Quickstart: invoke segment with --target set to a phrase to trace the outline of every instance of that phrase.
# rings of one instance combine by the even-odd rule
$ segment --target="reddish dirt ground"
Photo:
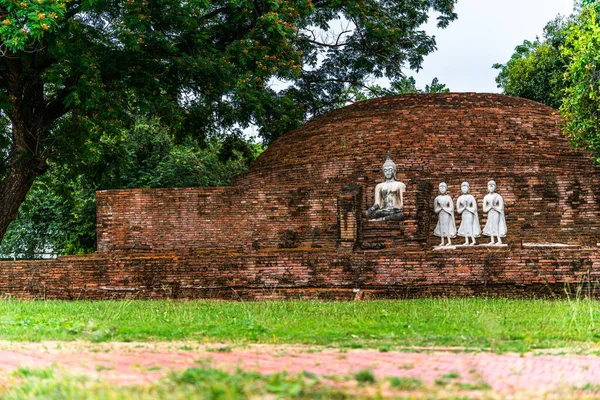
[[[478,387],[489,385],[491,394],[502,396],[546,395],[586,385],[600,385],[600,357],[592,355],[514,354],[473,353],[457,352],[452,349],[432,349],[420,352],[382,352],[375,350],[344,350],[303,346],[261,345],[236,346],[220,345],[199,345],[195,343],[108,343],[59,342],[20,343],[0,342],[0,368],[4,375],[20,367],[40,368],[53,366],[72,374],[83,374],[120,384],[149,384],[169,372],[196,366],[210,366],[233,372],[238,368],[267,374],[285,371],[294,374],[308,371],[322,377],[350,377],[362,370],[371,370],[377,379],[389,377],[419,378],[425,385],[435,385],[442,378],[459,384],[468,384]],[[586,392],[591,397],[600,393]]]

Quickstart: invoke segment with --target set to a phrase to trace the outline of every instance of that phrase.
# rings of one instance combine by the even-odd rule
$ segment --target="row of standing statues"
[[[465,238],[465,245],[476,245],[475,238],[484,235],[490,237],[490,244],[502,244],[501,238],[506,236],[507,228],[505,219],[503,198],[496,191],[496,184],[493,180],[488,182],[488,193],[483,200],[483,212],[488,215],[486,224],[482,232],[479,221],[477,201],[470,192],[470,184],[464,181],[461,185],[461,195],[456,202],[456,212],[462,215],[461,224],[457,232],[456,226],[453,200],[447,193],[447,184],[443,182],[439,184],[439,194],[434,201],[434,210],[438,215],[438,222],[434,231],[435,236],[441,237],[440,246],[451,246],[451,239],[458,235]]]
[[[434,210],[438,215],[438,221],[433,234],[441,238],[440,246],[450,246],[452,237],[460,236],[465,238],[464,245],[475,245],[477,237],[482,235],[489,236],[491,245],[500,245],[507,232],[503,198],[496,191],[496,184],[493,180],[487,184],[488,193],[483,200],[483,211],[488,217],[483,232],[480,227],[477,202],[475,198],[470,192],[470,184],[464,181],[461,185],[461,195],[457,200],[455,209],[453,200],[447,193],[447,184],[443,182],[439,184],[439,194],[434,201]],[[404,183],[396,181],[396,174],[397,168],[389,155],[383,166],[384,182],[378,184],[375,189],[373,206],[367,210],[366,215],[369,219],[377,221],[388,221],[401,220],[403,216],[403,198],[406,187]],[[460,227],[456,230],[455,211],[462,216]]]

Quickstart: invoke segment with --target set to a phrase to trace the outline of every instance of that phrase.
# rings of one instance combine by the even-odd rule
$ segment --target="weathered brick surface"
[[[486,248],[482,247],[452,251],[348,251],[315,249],[309,250],[263,250],[250,254],[233,251],[200,251],[186,254],[168,253],[146,255],[119,253],[61,258],[57,260],[0,262],[0,273],[7,278],[0,281],[0,294],[26,298],[69,299],[147,298],[207,298],[230,299],[297,298],[344,299],[363,298],[397,298],[431,296],[464,296],[481,295],[514,297],[531,296],[565,296],[565,288],[575,293],[579,288],[597,297],[599,293],[600,258],[596,249],[548,249]]]
[[[202,249],[243,249],[250,250],[258,248],[335,246],[337,235],[337,204],[335,198],[331,199],[327,193],[292,187],[271,186],[262,188],[242,188],[236,187],[169,189],[140,189],[97,192],[98,252],[107,252],[121,250],[150,252],[175,250],[186,251]],[[297,238],[290,243],[289,232],[294,232]]]

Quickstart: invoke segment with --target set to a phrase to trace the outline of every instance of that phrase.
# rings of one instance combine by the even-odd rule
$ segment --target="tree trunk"
[[[30,63],[23,63],[20,59],[15,58],[6,60],[6,69],[3,76],[12,106],[7,112],[12,124],[12,141],[5,170],[0,185],[0,243],[3,238],[9,225],[16,217],[20,206],[24,200],[36,177],[43,173],[47,168],[46,160],[43,155],[42,140],[48,128],[44,113],[47,105],[44,98],[44,88],[40,76],[30,69]]]
[[[9,166],[0,185],[0,242],[4,236],[9,225],[16,217],[19,209],[34,181],[35,177],[42,173],[45,168],[41,165],[40,160],[27,154],[23,154],[16,157],[9,162]]]

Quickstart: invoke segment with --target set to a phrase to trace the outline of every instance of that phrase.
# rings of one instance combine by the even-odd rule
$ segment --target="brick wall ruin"
[[[599,297],[600,259],[597,249],[507,248],[479,248],[475,247],[452,253],[411,251],[403,252],[384,250],[362,251],[315,249],[296,250],[272,249],[250,253],[216,250],[200,251],[183,255],[171,252],[140,254],[111,254],[62,257],[57,260],[0,262],[3,279],[0,283],[0,294],[21,298],[76,299],[148,298],[161,299],[206,298],[247,300],[273,298],[365,299],[370,298],[405,298],[429,296],[443,296],[450,297],[479,295],[513,297],[564,297],[567,292],[589,294]]]
[[[392,297],[496,295],[503,296],[563,296],[566,290],[581,290],[596,296],[600,268],[600,170],[585,153],[572,150],[560,131],[561,121],[554,110],[532,101],[493,94],[439,94],[398,96],[359,103],[321,116],[276,141],[258,158],[249,171],[235,178],[231,187],[209,188],[111,190],[97,192],[97,254],[40,261],[0,262],[6,281],[0,283],[0,293],[27,298],[216,298],[243,299],[303,297],[337,299]],[[478,247],[436,250],[439,239],[431,234],[438,218],[431,208],[439,183],[445,181],[455,202],[460,193],[460,182],[468,181],[479,205],[480,225],[486,224],[481,205],[489,179],[495,179],[506,206],[507,247]],[[373,202],[373,187],[382,180],[381,166],[389,149],[398,167],[397,179],[406,184],[404,221],[370,221],[362,214]]]

